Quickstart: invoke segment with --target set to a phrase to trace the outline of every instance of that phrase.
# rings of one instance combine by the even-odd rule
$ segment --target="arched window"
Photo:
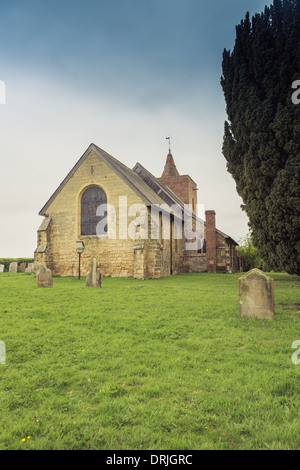
[[[107,204],[107,199],[106,194],[103,189],[97,186],[91,186],[84,191],[81,198],[81,235],[96,235],[96,230],[97,224],[105,217],[103,216],[101,217],[96,215],[97,209],[101,204]]]

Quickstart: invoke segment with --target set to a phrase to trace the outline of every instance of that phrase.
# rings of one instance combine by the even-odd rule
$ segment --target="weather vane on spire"
[[[169,154],[171,154],[171,137],[170,136],[165,138],[167,139],[165,140],[169,140]]]

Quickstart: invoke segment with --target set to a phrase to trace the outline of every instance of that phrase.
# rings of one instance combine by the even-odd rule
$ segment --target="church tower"
[[[197,186],[196,184],[189,175],[180,175],[176,167],[172,153],[169,149],[164,169],[160,178],[156,178],[170,188],[185,204],[190,204],[193,213],[196,214],[197,212]]]

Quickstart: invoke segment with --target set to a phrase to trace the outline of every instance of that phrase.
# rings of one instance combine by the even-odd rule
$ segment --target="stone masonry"
[[[182,203],[189,204],[196,208],[197,200],[196,185],[188,175],[181,176],[176,169],[173,159],[168,154],[167,167],[162,176],[148,186],[139,176],[93,144],[90,146],[40,212],[44,217],[37,234],[37,247],[34,258],[34,268],[35,274],[43,264],[50,269],[53,276],[76,276],[78,272],[78,254],[76,250],[76,241],[84,241],[85,248],[81,258],[81,274],[87,276],[91,260],[97,259],[102,276],[146,278],[158,278],[182,272],[203,271],[217,272],[217,259],[215,217],[214,211],[208,211],[206,222],[206,251],[185,251],[185,239],[174,238],[174,221],[171,217],[168,223],[172,235],[170,239],[163,238],[160,228],[159,237],[154,239],[151,236],[153,228],[150,219],[150,207],[148,206],[148,239],[138,235],[135,239],[128,236],[124,238],[119,236],[122,223],[120,203],[120,197],[125,198],[128,208],[136,204],[145,205],[145,198],[155,199],[164,202],[159,195],[162,189],[155,193],[153,189],[158,181],[167,185],[176,196],[181,199]],[[98,186],[105,192],[108,204],[107,209],[108,231],[115,219],[116,236],[112,238],[99,237],[95,235],[81,235],[81,198],[86,189],[92,186]],[[218,253],[218,267],[228,273],[232,257],[230,249],[223,235],[219,231],[220,245]],[[127,215],[127,230],[136,217]],[[147,224],[145,219],[145,227],[137,226],[135,231],[142,233]]]

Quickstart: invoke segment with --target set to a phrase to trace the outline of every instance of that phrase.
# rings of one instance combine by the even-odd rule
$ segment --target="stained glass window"
[[[96,235],[96,230],[97,224],[106,216],[97,216],[96,214],[98,206],[102,204],[107,204],[107,199],[106,194],[103,189],[97,186],[91,186],[85,190],[82,196],[81,201],[81,235]]]

